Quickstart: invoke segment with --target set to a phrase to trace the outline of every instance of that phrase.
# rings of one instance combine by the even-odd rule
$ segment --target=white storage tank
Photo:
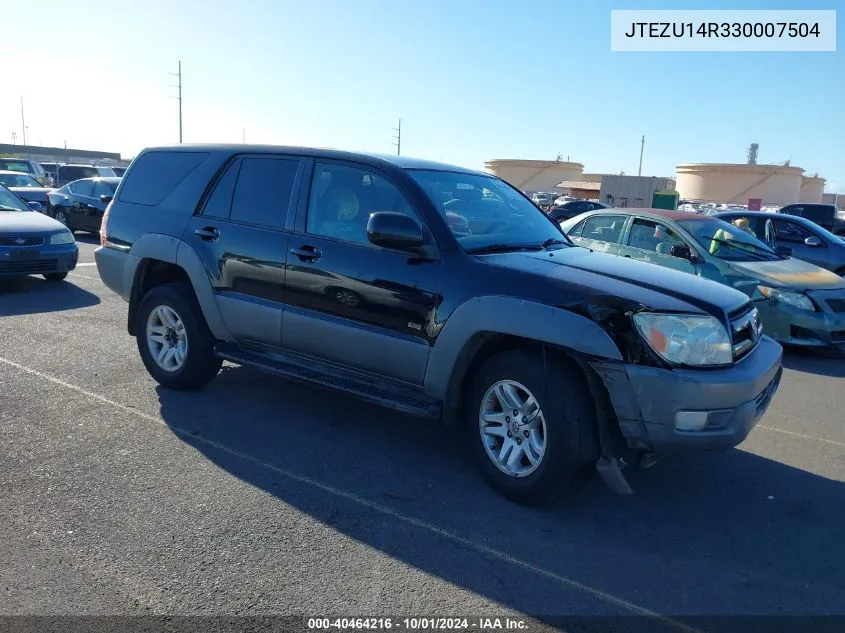
[[[799,196],[799,202],[813,202],[818,203],[822,202],[824,190],[825,179],[817,176],[805,176],[802,180]]]
[[[682,199],[704,201],[747,203],[750,198],[761,198],[764,204],[784,205],[800,201],[803,176],[803,169],[787,165],[713,164],[679,164],[676,169],[676,187]]]
[[[520,190],[527,192],[548,192],[555,191],[555,185],[564,181],[580,181],[584,166],[580,163],[560,161],[523,160],[507,159],[486,160],[485,169],[489,172],[501,178]]]

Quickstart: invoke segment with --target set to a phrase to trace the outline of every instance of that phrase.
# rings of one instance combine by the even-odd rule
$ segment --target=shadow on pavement
[[[823,351],[809,351],[791,348],[785,348],[783,358],[784,367],[792,370],[819,375],[833,377],[845,377],[845,350]]]
[[[28,276],[26,277],[0,277],[0,317],[70,310],[92,306],[100,303],[99,297],[65,280],[60,282],[48,281],[39,276]]]
[[[100,246],[100,238],[99,234],[95,234],[74,230],[74,236],[77,242],[78,242]]]
[[[219,377],[199,393],[174,392],[158,387],[162,417],[177,436],[226,471],[346,535],[426,573],[558,627],[560,615],[632,615],[616,598],[680,619],[698,615],[828,614],[845,612],[841,591],[845,584],[845,568],[841,564],[841,526],[845,520],[845,488],[841,483],[740,450],[684,456],[632,474],[635,495],[615,496],[595,478],[581,491],[564,502],[538,510],[508,503],[485,486],[467,456],[459,431],[397,414],[309,386],[295,384],[248,369],[225,366]],[[674,630],[661,620],[626,618],[624,628],[588,619],[567,624],[571,630]],[[705,630],[734,630],[726,620],[717,620]],[[753,630],[745,620],[735,630]]]

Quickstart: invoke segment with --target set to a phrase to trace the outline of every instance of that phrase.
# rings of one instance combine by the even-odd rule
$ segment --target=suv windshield
[[[32,177],[27,174],[22,173],[18,174],[0,173],[0,184],[1,184],[7,187],[28,187],[39,188],[43,186],[40,183]]]
[[[408,170],[408,174],[422,187],[436,208],[446,220],[449,227],[463,248],[469,251],[502,250],[529,248],[547,248],[559,244],[572,245],[555,223],[519,192],[498,178],[481,175],[439,171],[419,170]]]
[[[14,194],[4,187],[0,187],[0,211],[29,211],[30,209],[24,205],[20,199]]]
[[[0,159],[0,170],[16,171],[19,172],[30,173],[31,169],[29,163],[11,159]]]
[[[775,260],[783,259],[764,243],[746,231],[720,219],[710,218],[706,219],[684,220],[677,223],[689,232],[702,248],[721,259],[729,261],[750,261]]]

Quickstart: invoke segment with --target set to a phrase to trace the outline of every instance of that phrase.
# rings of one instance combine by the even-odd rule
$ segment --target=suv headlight
[[[52,245],[71,244],[75,242],[75,239],[73,235],[70,231],[65,231],[51,235],[49,243]]]
[[[638,331],[652,349],[665,360],[673,364],[696,365],[701,366],[730,364],[733,360],[732,342],[724,326],[716,318],[709,316],[702,316],[659,314],[643,312],[634,315],[633,319]]]
[[[757,288],[763,296],[767,298],[776,300],[796,308],[811,311],[816,311],[816,307],[810,299],[805,294],[798,292],[786,290],[761,285]]]

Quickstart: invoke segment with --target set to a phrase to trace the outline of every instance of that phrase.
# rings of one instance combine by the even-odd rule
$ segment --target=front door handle
[[[202,240],[209,241],[214,241],[219,238],[219,233],[218,229],[214,227],[209,226],[203,228],[197,229],[193,232],[197,235],[200,236]]]
[[[295,255],[304,261],[318,261],[322,254],[321,249],[311,246],[305,246],[291,249],[291,254]]]

